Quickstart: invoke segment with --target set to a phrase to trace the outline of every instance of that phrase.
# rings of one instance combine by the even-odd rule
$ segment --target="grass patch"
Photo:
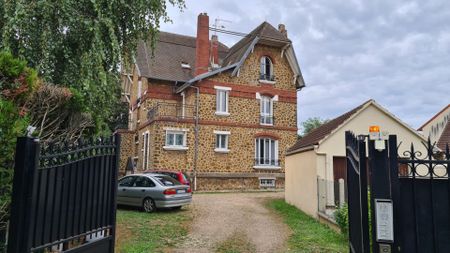
[[[245,233],[234,233],[233,235],[226,240],[222,242],[218,245],[216,249],[216,253],[252,253],[256,251],[256,250],[253,244],[251,244],[247,237]]]
[[[338,233],[299,210],[294,206],[288,204],[282,199],[274,199],[267,202],[268,207],[272,209],[282,217],[285,223],[289,226],[292,231],[288,241],[288,252],[311,252],[315,253],[330,252],[348,252],[348,242],[342,234]]]
[[[116,245],[116,252],[123,253],[136,253],[159,252],[163,252],[168,248],[174,246],[187,235],[190,222],[192,219],[191,212],[183,208],[179,211],[165,210],[152,213],[147,213],[136,210],[118,210],[116,221],[117,226]]]

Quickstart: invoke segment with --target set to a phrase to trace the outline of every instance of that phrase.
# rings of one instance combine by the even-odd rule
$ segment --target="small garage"
[[[399,148],[400,153],[408,149],[412,142],[417,147],[422,147],[421,142],[425,141],[424,137],[373,100],[368,101],[315,129],[295,143],[287,152],[285,174],[285,201],[294,205],[313,217],[327,217],[332,218],[337,205],[346,200],[346,168],[345,131],[351,131],[358,135],[368,135],[369,126],[378,125],[382,131],[397,135],[398,141],[402,143]],[[343,179],[344,193],[341,197],[339,193],[339,179]]]

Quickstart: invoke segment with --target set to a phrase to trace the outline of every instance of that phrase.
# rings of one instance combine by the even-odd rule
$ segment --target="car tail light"
[[[165,195],[173,195],[177,193],[176,189],[167,189],[162,193]]]
[[[186,192],[189,193],[193,192],[191,191],[193,190],[189,187]]]

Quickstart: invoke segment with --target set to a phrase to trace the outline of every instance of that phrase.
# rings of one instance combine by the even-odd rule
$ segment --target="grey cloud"
[[[420,1],[394,1],[330,0],[240,1],[236,0],[222,1],[201,1],[187,0],[188,11],[180,15],[177,10],[169,10],[175,24],[162,26],[163,30],[186,34],[195,34],[197,13],[207,11],[212,21],[217,17],[234,20],[232,24],[226,24],[228,30],[248,32],[265,20],[275,25],[285,23],[289,36],[293,42],[307,86],[298,95],[299,109],[299,122],[314,116],[325,118],[334,117],[358,105],[368,99],[373,98],[407,123],[416,128],[450,102],[450,5],[444,0]],[[219,34],[220,40],[230,45],[241,38]]]

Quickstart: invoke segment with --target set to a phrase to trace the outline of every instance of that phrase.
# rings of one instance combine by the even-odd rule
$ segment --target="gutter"
[[[190,80],[185,82],[183,85],[176,90],[176,93],[179,93],[183,91],[187,88],[191,86],[194,82],[200,81],[211,76],[215,75],[233,68],[237,66],[237,63],[221,68],[215,70],[210,72],[207,72],[197,76]]]
[[[317,144],[313,144],[313,145],[308,146],[297,149],[292,151],[288,151],[286,154],[286,156],[288,156],[304,152],[308,151],[313,150],[316,148]]]

